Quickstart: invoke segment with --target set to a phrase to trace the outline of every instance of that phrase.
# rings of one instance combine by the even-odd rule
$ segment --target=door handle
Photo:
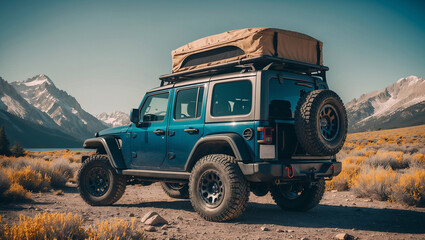
[[[199,130],[195,128],[187,128],[189,129],[184,129],[184,132],[191,134],[194,134],[199,132]]]
[[[165,133],[165,131],[160,129],[158,129],[152,132],[155,133],[157,135],[164,135]]]

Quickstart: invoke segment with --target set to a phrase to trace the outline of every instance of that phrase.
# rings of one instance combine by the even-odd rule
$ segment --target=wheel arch
[[[240,135],[233,133],[228,133],[226,134],[222,134],[210,135],[203,137],[197,141],[190,154],[186,163],[185,167],[185,171],[191,172],[192,169],[198,160],[204,156],[211,154],[225,154],[233,156],[238,161],[248,162],[251,161],[251,154],[249,153],[249,149],[244,140]]]
[[[118,170],[125,169],[126,167],[119,144],[116,138],[112,136],[105,136],[101,137],[93,138],[85,140],[84,145],[83,143],[83,148],[90,149],[96,149],[98,153],[107,155],[110,163],[113,168],[118,172]],[[84,161],[84,159],[81,160]]]

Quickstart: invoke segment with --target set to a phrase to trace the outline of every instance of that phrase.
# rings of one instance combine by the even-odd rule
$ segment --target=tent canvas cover
[[[237,60],[263,56],[273,56],[312,64],[323,65],[322,42],[314,38],[304,34],[291,31],[271,28],[248,28],[229,31],[223,33],[202,38],[187,44],[171,52],[172,58],[172,71],[173,73],[202,68],[219,64],[231,62]]]

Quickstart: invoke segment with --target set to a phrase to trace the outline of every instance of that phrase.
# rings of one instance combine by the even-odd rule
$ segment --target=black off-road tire
[[[227,221],[236,218],[242,214],[246,208],[249,198],[249,186],[233,156],[221,154],[211,154],[200,159],[195,165],[190,176],[189,187],[190,200],[193,207],[200,216],[209,221],[217,221],[215,222]],[[214,195],[218,198],[214,203],[209,201],[214,198],[208,198],[205,191],[209,189],[213,191],[214,187],[216,182],[217,190],[221,194]],[[211,188],[206,188],[205,185],[211,185]]]
[[[78,172],[77,180],[78,184],[78,190],[80,194],[84,201],[93,206],[102,206],[111,205],[120,199],[124,193],[126,188],[126,183],[127,181],[125,176],[117,174],[110,164],[107,156],[103,155],[94,155],[85,160]],[[89,179],[94,176],[95,172],[101,172],[102,177],[102,181],[108,185],[104,188],[105,190],[99,193],[93,189],[93,182]],[[89,186],[91,181],[92,184],[91,187]]]
[[[322,179],[317,182],[312,184],[304,184],[303,189],[298,196],[294,197],[288,197],[288,186],[282,185],[275,185],[270,188],[270,192],[273,199],[277,205],[281,208],[285,210],[294,211],[306,211],[311,209],[318,205],[322,198],[325,190],[325,181]]]
[[[345,108],[342,101],[336,93],[330,90],[315,90],[303,95],[298,102],[295,113],[295,131],[300,144],[308,154],[319,156],[326,156],[333,155],[339,152],[345,141],[347,133],[347,116]],[[325,114],[327,112],[329,116]]]
[[[164,191],[168,196],[172,198],[183,199],[188,199],[189,197],[189,190],[188,184],[169,183],[161,182],[161,186]]]

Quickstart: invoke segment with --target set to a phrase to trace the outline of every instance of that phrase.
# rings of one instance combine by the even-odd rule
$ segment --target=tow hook
[[[287,172],[287,177],[291,179],[292,178],[294,177],[294,169],[292,165],[289,165],[285,167],[285,171]]]

